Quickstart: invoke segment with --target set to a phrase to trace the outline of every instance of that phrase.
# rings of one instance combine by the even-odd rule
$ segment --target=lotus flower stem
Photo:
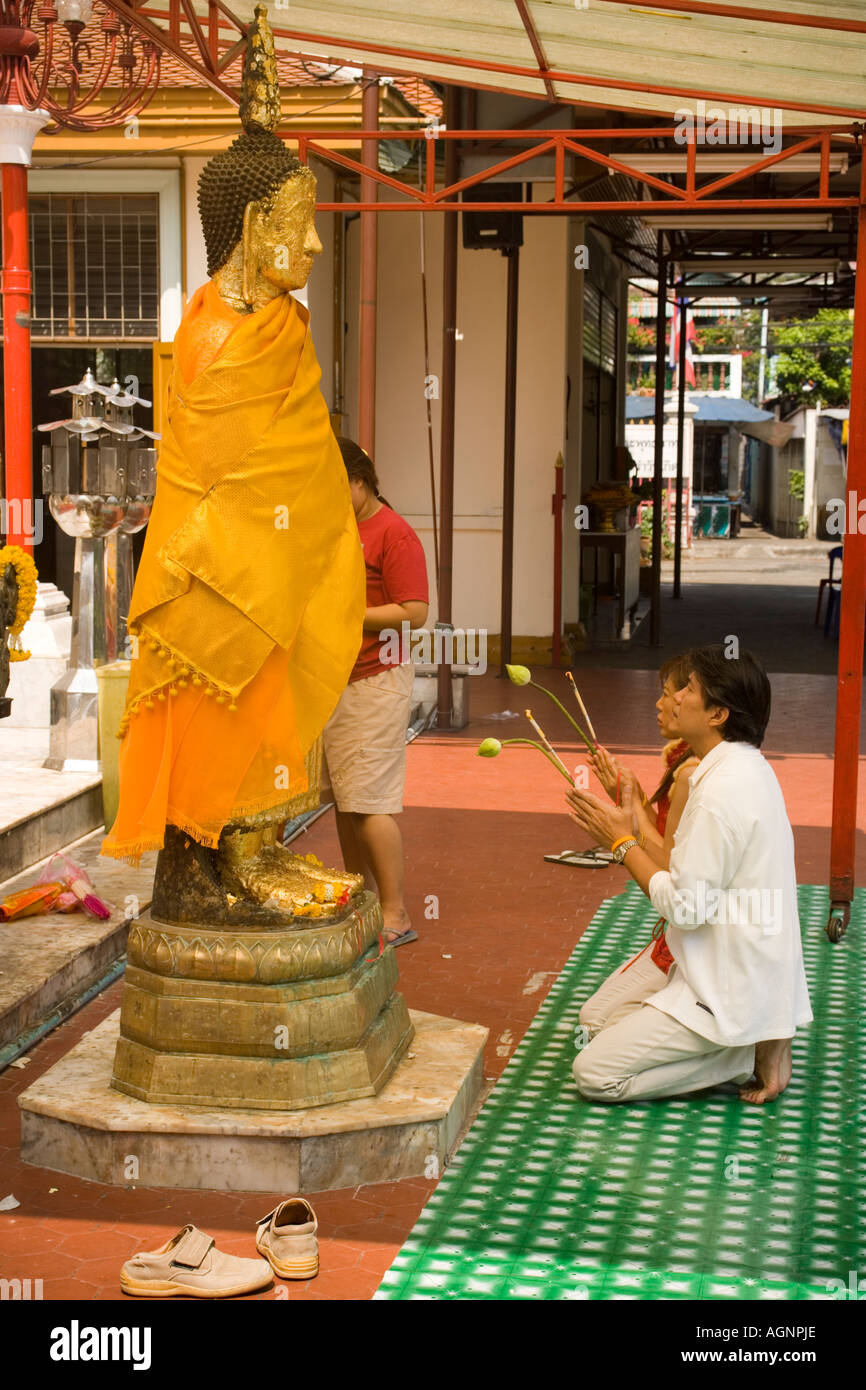
[[[553,693],[534,681],[528,683],[549,697],[558,707],[568,720],[588,749],[592,754],[596,751],[595,746],[559,700]]]
[[[529,668],[521,665],[507,665],[506,670],[512,683],[520,687],[531,685],[553,701],[575,730],[590,752],[595,754],[596,748],[559,699],[545,687],[532,680]]]
[[[590,718],[571,671],[567,671],[567,677],[573,690],[575,696],[585,720],[591,736],[595,743],[598,744],[598,740]]]
[[[563,764],[550,755],[547,750],[540,744],[534,740],[520,738],[502,740],[503,746],[510,744],[520,744],[534,747],[544,755],[552,764],[560,774],[565,777],[568,782],[570,787],[574,786],[573,778],[569,775]]]
[[[525,714],[533,728],[545,747],[553,756],[560,765],[567,776],[567,769],[556,751],[550,743],[540,726],[534,719],[530,710],[526,709]]]

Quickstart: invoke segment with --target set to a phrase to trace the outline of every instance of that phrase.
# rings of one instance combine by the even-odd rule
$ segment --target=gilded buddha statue
[[[272,36],[261,5],[249,30],[240,113],[244,133],[205,166],[198,186],[210,279],[190,300],[177,333],[165,407],[156,496],[129,614],[129,629],[136,642],[123,723],[119,811],[102,853],[136,862],[144,851],[160,849],[152,909],[163,922],[254,923],[339,917],[363,886],[361,876],[330,870],[287,851],[277,837],[280,823],[319,802],[320,734],[344,687],[361,644],[365,599],[364,566],[346,475],[322,393],[307,311],[291,294],[305,284],[321,245],[314,226],[316,180],[274,133],[281,114]]]

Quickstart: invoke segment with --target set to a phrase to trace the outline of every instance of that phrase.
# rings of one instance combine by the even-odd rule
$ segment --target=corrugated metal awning
[[[290,5],[271,4],[270,16],[279,48],[291,47],[305,56],[364,64],[383,72],[418,73],[429,79],[531,95],[542,99],[668,115],[702,98],[719,104],[783,108],[787,126],[859,120],[866,116],[866,2],[828,3],[824,0],[787,0],[785,6],[769,6],[765,0],[740,0],[725,5],[711,0],[589,0],[585,7],[570,0],[415,0],[409,8],[403,0],[330,0],[325,6],[292,0]],[[252,19],[255,0],[236,0],[230,7],[239,18]],[[205,12],[203,0],[195,0],[196,11]]]
[[[775,418],[772,413],[760,409],[740,397],[702,396],[689,392],[688,398],[692,405],[697,406],[697,413],[692,417],[697,424],[723,423],[736,425],[755,424],[771,421]],[[654,416],[655,396],[626,396],[626,420],[646,420],[652,423]]]

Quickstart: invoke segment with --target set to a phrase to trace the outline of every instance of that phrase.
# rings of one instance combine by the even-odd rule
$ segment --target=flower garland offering
[[[36,602],[38,573],[31,556],[23,548],[13,545],[5,545],[0,550],[0,577],[4,574],[7,566],[11,564],[15,570],[18,594],[15,618],[8,628],[10,661],[22,661],[28,659],[31,653],[20,646],[20,635],[32,613]]]

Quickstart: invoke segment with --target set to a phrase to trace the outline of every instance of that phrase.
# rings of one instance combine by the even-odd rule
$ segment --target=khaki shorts
[[[407,663],[351,683],[347,686],[323,733],[324,763],[322,777],[322,797],[326,800],[329,783],[338,810],[361,814],[396,814],[402,811],[406,764],[406,735],[411,707],[414,665]]]

